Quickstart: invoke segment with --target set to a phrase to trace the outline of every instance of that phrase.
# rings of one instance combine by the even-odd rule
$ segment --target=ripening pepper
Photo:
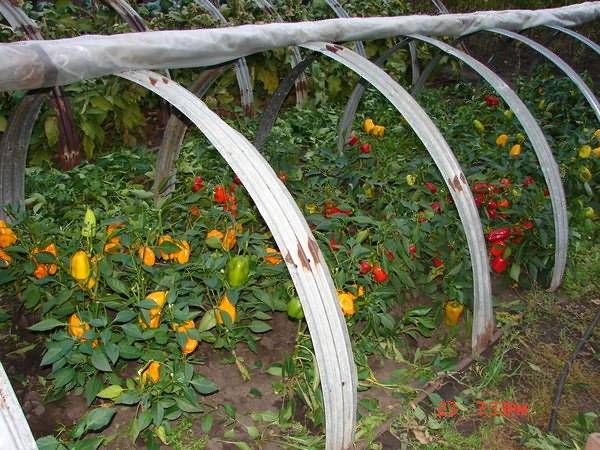
[[[138,255],[142,261],[143,264],[147,266],[153,266],[155,263],[156,259],[155,254],[152,248],[148,246],[141,246],[138,250]]]
[[[182,353],[186,355],[191,353],[195,351],[198,346],[199,342],[196,340],[186,336],[186,340],[182,349]],[[195,328],[195,324],[193,320],[188,320],[179,325],[174,327],[176,332],[186,334],[188,330]]]
[[[305,210],[310,214],[316,214],[319,212],[319,208],[316,204],[312,203],[310,203],[305,205]]]
[[[374,121],[372,119],[368,118],[363,122],[363,129],[367,134],[371,134],[372,129],[375,127]]]
[[[584,208],[583,213],[584,211],[584,216],[589,219],[591,219],[595,218],[596,214],[596,213],[593,207],[589,207]],[[0,251],[0,258],[2,257]]]
[[[593,137],[594,137],[598,139],[600,139],[600,129],[596,129],[593,135]]]
[[[476,130],[480,132],[484,132],[485,131],[485,127],[483,123],[480,121],[476,119],[474,121],[473,119],[473,124]]]
[[[493,271],[497,273],[502,273],[506,270],[508,266],[508,262],[501,256],[497,256],[492,259],[492,260],[490,264]]]
[[[222,319],[221,313],[226,313],[230,319],[233,324],[236,320],[237,313],[236,306],[232,304],[229,300],[227,296],[223,296],[220,301],[216,311],[215,312],[215,317],[218,324],[223,324],[224,322],[223,317]]]
[[[514,114],[511,110],[505,110],[503,113],[506,119],[512,119]]]
[[[457,325],[464,310],[464,305],[459,302],[455,300],[452,300],[447,302],[444,306],[444,321],[447,326],[453,326]]]
[[[5,252],[1,250],[0,251],[0,268],[5,268],[9,266],[12,261],[12,257]]]
[[[592,155],[596,158],[600,158],[600,147],[596,147],[592,149]]]
[[[352,286],[355,292],[357,297],[364,297],[365,291],[365,287],[360,285],[354,284]]]
[[[579,168],[578,174],[580,179],[585,182],[589,182],[592,178],[592,174],[588,167],[583,166]]]
[[[176,242],[176,244],[180,249],[180,251],[176,253],[171,258],[174,259],[180,264],[186,264],[189,260],[191,252],[189,242],[186,240],[181,240]]]
[[[208,231],[205,241],[206,245],[210,248],[217,249],[222,247],[222,241],[224,237],[224,234],[220,231],[215,229]]]
[[[414,186],[416,182],[416,176],[411,174],[407,175],[406,176],[406,183],[410,186]]]
[[[119,235],[114,235],[120,230],[126,226],[122,223],[114,223],[107,226],[106,232],[108,237],[108,242],[104,246],[104,253],[115,253],[119,251],[121,247],[121,240]]]
[[[521,153],[521,146],[520,144],[516,144],[512,146],[509,152],[509,156],[514,157],[518,157]]]
[[[88,255],[84,251],[80,250],[71,256],[70,264],[70,268],[72,277],[81,283],[86,282],[90,276],[91,271],[90,268],[90,263]]]
[[[590,157],[592,152],[592,149],[590,145],[585,145],[581,146],[578,152],[579,159],[580,158],[585,159]]]
[[[79,341],[83,342],[86,340],[82,337],[86,332],[90,330],[90,325],[80,319],[78,315],[74,312],[69,318],[67,322],[68,323],[67,330],[69,334],[73,337],[77,338]]]
[[[2,220],[0,220],[0,249],[3,249],[12,245],[17,241],[17,237],[13,230]]]
[[[166,302],[168,291],[154,291],[146,296],[146,300],[152,300],[157,305],[149,309],[150,322],[146,323],[144,319],[140,316],[139,322],[143,329],[148,328],[155,329],[159,327],[161,318],[162,310]]]
[[[160,379],[160,368],[161,364],[156,361],[151,361],[147,368],[142,372],[141,377],[141,381],[144,385],[147,381],[153,383],[157,383]]]
[[[36,279],[42,279],[48,276],[49,275],[47,265],[43,264],[38,264],[35,269],[33,273]]]
[[[505,134],[502,134],[498,136],[496,140],[496,144],[501,147],[505,147],[508,142],[509,138],[509,136]]]
[[[235,256],[229,260],[227,267],[227,281],[231,287],[237,287],[241,286],[247,282],[249,273],[249,256]]]
[[[175,240],[170,236],[168,235],[164,235],[159,237],[158,242],[159,247],[162,244],[166,242],[170,243],[175,244]],[[159,251],[160,254],[160,258],[164,260],[168,260],[172,258],[173,253],[169,253],[161,249]]]
[[[236,231],[234,227],[229,227],[226,231],[221,243],[222,245],[223,250],[228,251],[230,250],[236,245],[237,241],[236,235]]]
[[[44,264],[37,262],[34,255],[33,258],[34,262],[36,262],[37,266],[34,272],[34,276],[39,279],[45,278],[48,275],[52,275],[56,274],[58,268],[56,264],[52,263]],[[32,250],[32,255],[40,253],[47,253],[51,254],[55,257],[57,257],[57,250],[55,244],[52,243],[43,248],[39,248],[37,247]]]
[[[229,199],[229,197],[223,185],[216,185],[214,191],[214,201],[219,204],[222,204],[226,203]]]
[[[280,257],[279,252],[275,249],[269,247],[265,249],[266,256],[264,258],[267,263],[274,265],[278,264],[282,262],[282,258]]]
[[[342,310],[343,314],[347,316],[351,316],[355,314],[356,310],[355,305],[356,296],[350,292],[339,290],[338,289],[337,294],[339,303]]]
[[[380,137],[383,137],[385,132],[385,128],[384,126],[376,125],[372,128],[371,133],[374,136]]]
[[[502,227],[495,230],[492,230],[487,236],[487,240],[490,242],[494,242],[502,240],[505,240],[509,238],[511,234],[511,232],[510,228],[506,227]]]

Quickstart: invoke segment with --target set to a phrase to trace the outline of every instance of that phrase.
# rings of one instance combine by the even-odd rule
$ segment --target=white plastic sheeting
[[[431,36],[450,35],[459,36],[490,28],[517,30],[546,25],[571,27],[600,18],[600,1],[595,1],[553,9],[497,11],[431,16],[426,15],[393,17],[333,19],[321,21],[292,23],[278,23],[211,29],[176,31],[159,31],[143,33],[130,33],[108,36],[87,36],[51,41],[20,42],[0,45],[0,90],[28,89],[68,83],[127,70],[208,66],[218,64],[251,54],[275,48],[321,41],[341,42],[383,38],[417,33]]]
[[[0,364],[0,448],[8,450],[37,450],[36,444],[25,417],[16,397],[8,378],[1,363]]]

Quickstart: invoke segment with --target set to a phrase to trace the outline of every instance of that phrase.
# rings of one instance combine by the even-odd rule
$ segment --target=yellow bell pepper
[[[370,134],[375,125],[372,119],[368,118],[363,122],[363,130],[368,134]]]
[[[340,305],[344,315],[351,316],[355,314],[356,310],[355,305],[355,301],[357,298],[357,296],[351,293],[346,291],[338,290],[337,294]]]
[[[198,346],[199,342],[197,340],[187,337],[184,345],[182,349],[182,353],[186,355],[191,353],[195,351]],[[176,332],[182,333],[186,334],[189,329],[195,329],[195,324],[193,320],[189,320],[184,322],[180,325],[174,327]]]
[[[229,251],[230,250],[236,245],[237,241],[236,235],[236,231],[234,227],[231,227],[227,229],[222,241],[222,247],[225,251]]]
[[[518,157],[521,153],[521,146],[520,144],[516,144],[512,146],[509,152],[509,156],[514,157]]]
[[[17,241],[17,237],[13,230],[2,220],[0,220],[0,249],[3,249],[12,245]]]
[[[231,322],[235,322],[237,314],[236,306],[232,304],[229,300],[227,296],[223,296],[215,312],[215,316],[217,323],[222,324],[224,323],[223,319],[221,316],[221,312],[228,314],[231,320]]]
[[[147,368],[142,372],[141,377],[142,384],[145,384],[146,382],[157,383],[160,379],[160,368],[161,364],[156,361],[151,361]]]
[[[447,302],[444,306],[444,321],[447,326],[455,326],[459,321],[462,314],[464,310],[464,305],[457,301],[453,300]]]
[[[592,153],[592,149],[590,145],[585,145],[581,146],[578,152],[579,159],[580,158],[585,159],[590,157]]]
[[[505,134],[502,134],[498,136],[496,140],[496,144],[501,147],[505,147],[508,142],[509,138],[509,136]]]
[[[155,254],[152,248],[148,246],[141,246],[138,250],[138,255],[142,261],[143,264],[147,266],[153,266],[155,263],[156,259]]]
[[[188,262],[190,257],[191,252],[189,242],[186,240],[179,240],[176,244],[180,249],[180,251],[174,254],[174,259],[180,264],[184,264]]]
[[[69,334],[73,337],[77,338],[81,342],[85,342],[83,336],[86,332],[90,330],[90,325],[87,323],[81,320],[79,316],[75,313],[69,317],[68,322],[67,330]]]
[[[70,263],[71,271],[71,275],[79,282],[85,282],[89,279],[90,275],[90,262],[87,254],[83,251],[79,249],[71,258]]]

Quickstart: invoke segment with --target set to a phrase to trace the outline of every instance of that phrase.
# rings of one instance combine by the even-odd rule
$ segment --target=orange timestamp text
[[[477,400],[476,405],[478,409],[477,414],[478,416],[489,417],[526,417],[529,412],[529,405],[526,403],[520,403],[508,401],[487,401]],[[460,411],[456,402],[457,401],[439,401],[436,410],[436,416],[441,417],[454,417],[458,415]]]

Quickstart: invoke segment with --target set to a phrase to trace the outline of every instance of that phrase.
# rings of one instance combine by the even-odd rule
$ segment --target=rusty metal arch
[[[560,286],[566,265],[568,242],[568,222],[566,206],[566,200],[558,166],[553,156],[552,152],[540,127],[531,113],[523,102],[513,90],[497,75],[486,66],[472,57],[452,46],[433,38],[421,35],[411,35],[410,37],[423,41],[434,46],[443,52],[459,59],[468,65],[490,84],[505,101],[521,124],[530,139],[549,189],[553,212],[555,235],[555,260],[552,279],[549,290],[556,290]],[[428,67],[424,71],[422,76],[427,77],[429,73]]]
[[[243,57],[236,60],[234,67],[235,72],[240,91],[242,108],[247,116],[251,116],[253,113],[253,90],[252,79],[250,75],[246,59]],[[224,26],[228,24],[226,19],[215,5],[208,0],[194,0],[197,4],[207,11],[214,21]]]
[[[280,110],[287,96],[299,75],[317,59],[314,53],[305,58],[293,68],[291,72],[280,82],[276,90],[271,97],[267,105],[264,109],[255,137],[254,146],[258,149],[262,149],[269,135]]]
[[[474,314],[472,336],[472,353],[477,354],[486,348],[494,330],[494,318],[492,308],[489,266],[485,241],[478,212],[466,179],[450,148],[435,125],[418,103],[402,87],[380,68],[351,50],[338,45],[320,42],[302,45],[312,50],[317,51],[333,59],[351,69],[378,89],[396,108],[403,116],[427,149],[441,173],[448,187],[458,211],[467,239],[473,271],[474,307]]]
[[[348,100],[346,107],[338,125],[338,150],[342,150],[350,135],[353,121],[359,104],[365,89],[363,83],[358,86]],[[412,41],[408,41],[411,64],[411,72],[413,85],[419,77],[420,72],[417,55],[416,44]],[[351,17],[348,13],[337,0],[326,0],[327,3],[339,18],[347,18]],[[355,41],[355,51],[362,57],[367,58],[364,44],[360,41]],[[382,65],[394,52],[390,53],[386,52],[387,56],[380,62],[381,57],[374,61],[376,65]]]
[[[79,163],[81,159],[81,144],[78,133],[75,128],[75,123],[73,113],[67,98],[62,87],[56,86],[51,89],[52,97],[53,101],[51,105],[56,112],[57,116],[59,132],[59,141],[58,164],[62,169],[67,170],[73,167]],[[28,40],[42,40],[44,39],[35,23],[24,13],[22,9],[14,4],[9,0],[0,0],[0,13],[15,31],[21,29]],[[27,115],[35,122],[40,111],[39,107],[34,118],[31,113]],[[0,148],[0,157],[9,150],[5,148]],[[17,144],[6,141],[6,145],[17,145]],[[29,102],[28,105],[34,106],[36,102]]]
[[[576,86],[583,95],[595,114],[596,118],[600,121],[600,103],[594,93],[580,76],[561,58],[555,53],[533,40],[518,33],[498,28],[492,28],[481,31],[486,31],[501,35],[521,42],[530,47],[542,55],[558,67]]]
[[[8,127],[0,140],[0,197],[0,220],[9,220],[4,207],[11,207],[17,209],[23,208],[25,195],[24,184],[27,154],[32,131],[42,106],[47,97],[44,93],[26,95],[13,112],[10,118]]]
[[[139,84],[161,96],[189,118],[207,137],[239,177],[265,220],[283,256],[301,301],[313,341],[321,383],[326,413],[326,448],[332,450],[347,449],[351,447],[356,417],[357,395],[357,376],[346,325],[338,301],[335,287],[324,258],[301,212],[284,185],[264,158],[241,134],[228,125],[193,94],[171,80],[149,71],[122,72],[119,76]]]
[[[162,141],[157,156],[155,165],[153,190],[156,203],[163,196],[171,193],[174,189],[176,181],[176,174],[175,163],[178,158],[185,134],[188,128],[188,124],[179,118],[177,113],[172,113],[165,128]],[[202,98],[217,79],[222,76],[225,71],[230,68],[232,64],[226,65],[204,71],[188,89],[197,97]]]
[[[296,106],[302,106],[306,101],[308,95],[307,88],[308,87],[306,75],[302,73],[295,79]],[[274,6],[267,0],[255,0],[255,3],[267,14],[277,19],[278,21],[283,22],[283,18],[278,14]],[[290,64],[292,69],[302,61],[302,56],[298,47],[296,46],[292,46],[287,49],[290,56]]]
[[[337,146],[340,153],[348,141],[357,110],[368,84],[362,77],[356,85],[346,104],[342,115],[338,124],[338,131]],[[414,40],[404,38],[394,46],[388,49],[376,59],[372,62],[378,66],[382,66],[395,52],[407,45],[414,44]],[[418,80],[419,74],[414,72],[413,75],[416,75]]]

